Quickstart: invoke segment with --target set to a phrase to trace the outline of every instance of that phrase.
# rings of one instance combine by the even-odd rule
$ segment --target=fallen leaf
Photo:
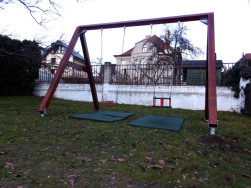
[[[145,156],[145,157],[146,162],[150,162],[148,161],[152,160],[152,158]]]
[[[132,145],[135,149],[137,145],[136,143],[132,143]]]
[[[232,160],[227,158],[225,159],[224,160],[228,162],[232,162]]]
[[[94,159],[90,158],[84,156],[80,156],[79,159],[83,161],[81,162],[92,162],[93,160]]]
[[[100,160],[103,164],[107,162],[107,159],[103,159],[101,160]]]
[[[251,154],[251,150],[245,149],[244,148],[243,152],[249,154]]]
[[[155,185],[156,183],[156,181],[152,180],[150,183],[150,185]]]
[[[230,178],[229,177],[225,177],[224,179],[223,177],[223,182],[226,183],[230,182]]]
[[[207,181],[209,179],[205,178],[199,178],[198,181],[199,182],[201,183]]]
[[[250,179],[249,178],[251,177],[247,174],[242,174],[242,177]]]
[[[44,152],[50,148],[51,147],[46,147],[39,150],[42,152]]]
[[[111,160],[116,161],[117,161],[118,157],[116,156],[111,156]]]
[[[186,179],[187,178],[187,174],[184,174],[183,177],[183,179]]]
[[[147,162],[154,163],[153,159],[149,157],[145,156],[145,162],[146,162],[149,163]]]
[[[8,153],[6,152],[0,152],[0,155],[6,155]]]
[[[159,162],[161,165],[165,165],[165,161],[163,160],[159,160]]]
[[[73,179],[69,180],[69,182],[71,185],[72,187],[74,185],[75,181],[76,180]]]
[[[168,171],[169,174],[172,174],[175,169],[176,168],[170,168]]]
[[[7,141],[11,143],[15,141],[14,139],[10,139],[11,140]]]
[[[112,172],[112,170],[111,169],[103,171],[107,174],[111,174]]]
[[[101,147],[105,148],[109,147],[109,144],[101,144]]]
[[[140,168],[142,173],[145,173],[146,171],[144,167],[140,165],[139,164],[139,168]]]
[[[217,166],[221,164],[219,162],[215,162],[215,163],[213,164]]]
[[[5,162],[4,168],[9,168],[14,169],[15,168],[14,164],[9,162]]]
[[[182,168],[179,168],[179,172],[182,172],[186,170],[188,168],[186,167]]]
[[[121,158],[118,158],[117,161],[120,162],[126,162],[126,160]]]
[[[151,169],[163,169],[163,167],[159,165],[148,165],[148,168]]]
[[[198,150],[197,153],[198,155],[202,154],[202,151]]]

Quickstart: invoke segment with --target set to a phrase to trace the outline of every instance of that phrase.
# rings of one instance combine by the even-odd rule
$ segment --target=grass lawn
[[[93,187],[251,187],[251,117],[229,112],[218,112],[219,127],[214,137],[208,135],[209,131],[207,124],[203,119],[205,111],[195,111],[176,109],[166,109],[128,105],[116,105],[102,104],[100,109],[104,110],[137,113],[125,120],[111,123],[96,122],[85,120],[69,119],[70,114],[89,113],[94,112],[93,103],[77,102],[54,99],[47,114],[43,119],[37,111],[43,98],[35,97],[0,97],[0,187]],[[136,127],[128,125],[128,122],[148,114],[163,116],[170,116],[181,117],[185,119],[180,132]]]

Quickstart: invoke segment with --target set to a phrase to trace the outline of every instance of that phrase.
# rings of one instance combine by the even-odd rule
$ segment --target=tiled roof
[[[187,68],[206,68],[206,60],[184,60],[182,64],[182,67]],[[223,68],[223,64],[222,60],[216,60],[216,68]]]
[[[52,45],[44,49],[45,51],[44,55],[43,53],[43,58],[45,58],[51,51],[59,46],[63,46],[66,50],[68,47],[69,46],[65,43],[59,40],[57,41],[56,42],[51,44]],[[82,60],[84,60],[84,57],[82,56],[77,52],[73,50],[72,55]]]
[[[245,53],[245,58],[247,59],[251,59],[251,53],[247,53],[246,55]]]
[[[171,46],[167,46],[167,45],[162,39],[155,35],[152,35],[154,36],[148,38],[147,40],[153,44],[157,46],[159,46],[157,47],[163,50],[166,50],[167,48],[173,52],[173,48]]]
[[[155,35],[152,36],[146,39],[141,40],[140,42],[144,40],[147,40],[149,42],[153,43],[153,44],[158,46],[158,47],[163,49],[163,50],[167,49],[167,46],[164,41],[157,36]],[[129,50],[119,55],[114,55],[114,57],[129,56],[131,56],[132,50],[133,52],[134,47]],[[171,47],[168,48],[172,51],[173,51],[173,48]]]
[[[132,48],[131,49],[127,51],[122,54],[118,55],[114,55],[114,57],[128,56],[131,56],[132,50],[133,52],[134,47]]]

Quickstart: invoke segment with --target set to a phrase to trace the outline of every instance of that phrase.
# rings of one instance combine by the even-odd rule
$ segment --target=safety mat
[[[98,121],[107,122],[112,122],[122,120],[127,118],[132,115],[134,115],[134,113],[117,112],[109,111],[99,111],[101,112],[97,112],[88,114],[78,114],[70,116],[70,118],[83,119]]]
[[[178,131],[180,130],[182,125],[184,121],[184,118],[171,117],[165,116],[159,116],[147,115],[145,116],[137,119],[129,123],[129,125],[146,127],[151,128],[161,129],[165,129],[174,131]]]

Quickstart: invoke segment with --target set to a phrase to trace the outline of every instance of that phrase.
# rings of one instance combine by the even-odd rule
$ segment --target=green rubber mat
[[[104,115],[116,117],[126,118],[132,115],[134,115],[134,113],[119,112],[107,111],[99,111],[101,112],[97,112],[103,114]]]
[[[70,118],[82,119],[98,121],[107,122],[112,122],[122,120],[127,118],[132,115],[134,115],[134,113],[117,112],[107,111],[101,111],[99,112],[87,114],[78,114],[70,116]]]
[[[165,116],[158,116],[148,115],[146,116],[145,116],[129,123],[131,125],[136,126],[140,126],[144,127],[160,129],[164,129],[176,131],[179,131],[183,123],[184,119],[184,118],[171,117]]]

